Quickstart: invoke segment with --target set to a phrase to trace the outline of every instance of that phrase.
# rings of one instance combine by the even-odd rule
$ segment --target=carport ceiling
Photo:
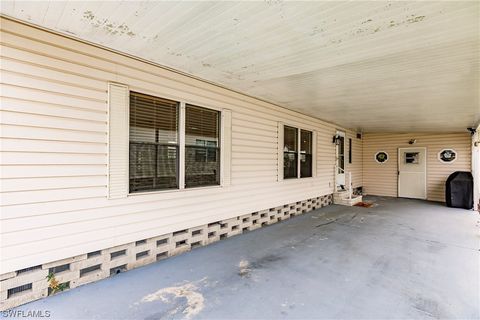
[[[465,131],[465,127],[475,125],[480,119],[479,92],[479,35],[480,31],[479,2],[289,2],[279,1],[245,2],[69,2],[47,1],[42,2],[2,1],[1,10],[3,14],[134,55],[196,76],[235,90],[329,121],[351,128],[367,132],[380,131]]]

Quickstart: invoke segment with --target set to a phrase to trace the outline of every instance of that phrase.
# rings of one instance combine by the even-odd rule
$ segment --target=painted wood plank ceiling
[[[251,2],[144,2],[74,1],[70,2],[50,1],[2,1],[1,12],[6,15],[155,62],[267,101],[350,128],[366,132],[445,131],[461,131],[480,122],[479,82],[480,64],[480,1],[428,2],[296,2],[274,1]]]

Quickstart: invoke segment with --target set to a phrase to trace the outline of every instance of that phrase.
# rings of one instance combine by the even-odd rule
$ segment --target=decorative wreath
[[[374,158],[377,163],[382,163],[380,164],[387,162],[389,158],[388,153],[384,151],[380,151],[376,153]]]
[[[455,150],[451,149],[442,149],[438,154],[438,158],[440,162],[445,163],[450,163],[454,162],[457,158],[457,153]]]

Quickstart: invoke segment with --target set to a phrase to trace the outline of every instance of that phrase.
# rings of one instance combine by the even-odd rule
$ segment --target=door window
[[[344,153],[345,143],[345,138],[342,136],[340,136],[338,141],[337,150],[337,164],[339,172],[337,173],[341,174],[344,172],[345,166],[345,157]]]
[[[405,163],[408,164],[419,164],[420,162],[420,156],[419,152],[405,152],[404,155]]]

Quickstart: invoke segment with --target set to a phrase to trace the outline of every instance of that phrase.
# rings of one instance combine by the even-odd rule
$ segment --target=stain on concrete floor
[[[381,197],[370,197],[379,205],[373,208],[329,206],[280,223],[196,249],[189,253],[168,259],[17,308],[21,310],[50,310],[52,319],[255,319],[310,319],[314,318],[373,319],[396,318],[423,319],[448,318],[479,319],[479,311],[479,216],[472,211],[447,208],[438,203]]]
[[[205,283],[207,278],[202,279],[202,280],[194,282],[187,282],[181,285],[171,287],[163,288],[153,293],[151,293],[145,296],[138,302],[133,305],[138,306],[143,303],[147,303],[151,302],[160,301],[164,304],[172,306],[171,308],[147,317],[145,318],[162,318],[180,316],[189,319],[201,312],[204,307],[204,298],[202,294],[198,292],[198,284]]]

